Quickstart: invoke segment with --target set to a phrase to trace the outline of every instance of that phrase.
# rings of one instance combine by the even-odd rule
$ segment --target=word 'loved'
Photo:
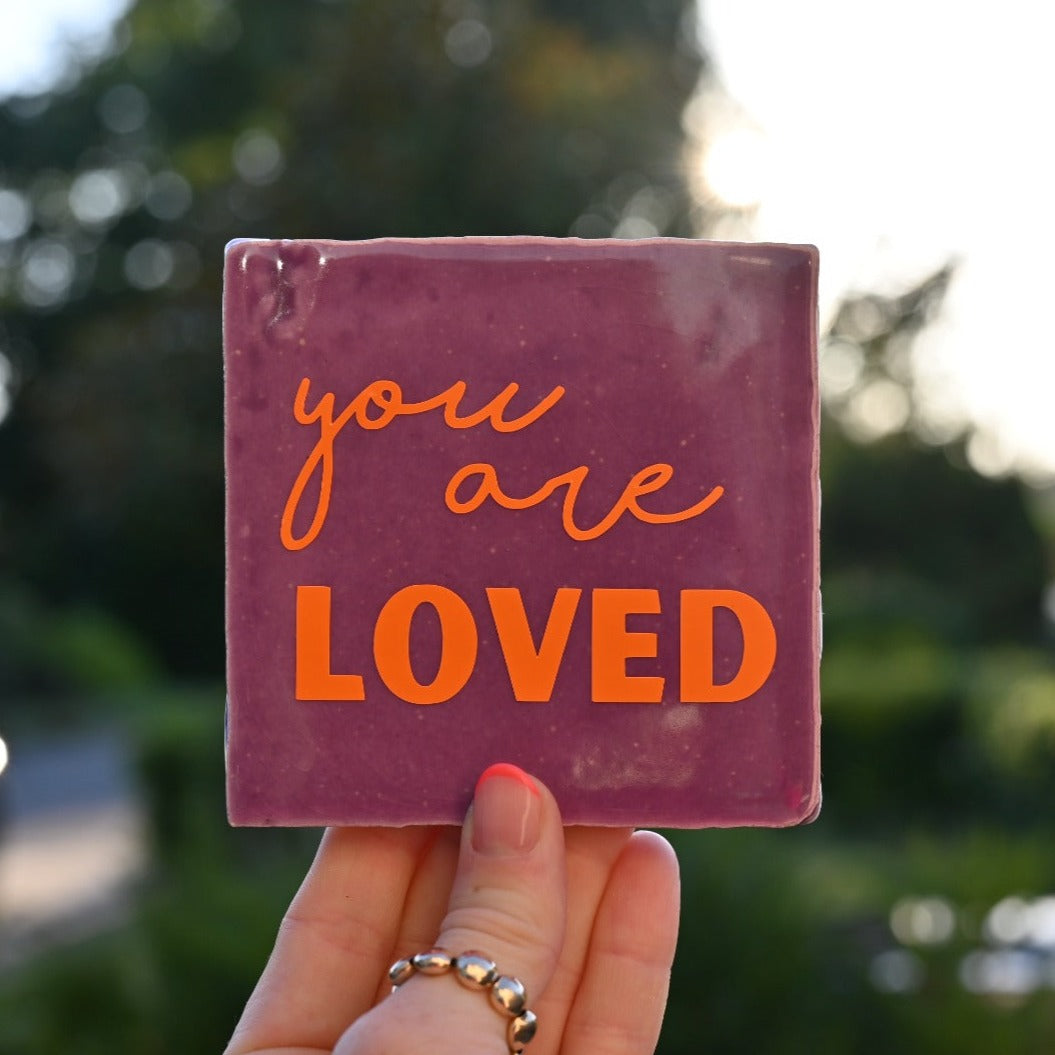
[[[479,641],[477,622],[468,604],[459,594],[441,585],[410,585],[392,594],[375,619],[372,656],[378,676],[393,696],[409,703],[427,705],[449,701],[466,686],[476,666]],[[776,660],[776,635],[770,615],[758,600],[743,592],[725,589],[688,589],[680,591],[680,701],[690,703],[733,703],[753,695],[767,681]],[[600,703],[657,703],[663,700],[665,679],[657,675],[628,675],[627,660],[657,657],[658,634],[626,628],[628,616],[661,614],[660,594],[656,589],[596,589],[591,590],[591,700]],[[486,597],[514,698],[522,703],[550,701],[583,590],[566,586],[557,589],[541,637],[535,642],[519,588],[486,588]],[[366,697],[362,674],[331,672],[331,587],[303,584],[296,589],[296,699],[304,701],[363,701]],[[425,605],[432,607],[439,622],[442,653],[432,681],[419,681],[411,652],[411,627],[416,614]],[[728,682],[715,682],[714,623],[717,608],[727,609],[737,619],[743,639],[739,670]]]
[[[507,419],[504,414],[520,386],[512,382],[479,410],[465,415],[459,409],[468,385],[460,380],[435,396],[422,401],[406,401],[398,383],[381,379],[370,384],[338,414],[333,392],[326,392],[312,409],[307,408],[311,379],[303,378],[298,388],[293,407],[295,420],[304,426],[318,425],[319,436],[297,476],[289,494],[280,522],[280,539],[287,550],[300,551],[312,543],[324,526],[332,495],[335,472],[334,444],[341,431],[353,420],[364,431],[383,430],[397,418],[442,409],[444,423],[451,429],[470,429],[487,421],[496,432],[512,434],[528,427],[550,410],[564,396],[565,388],[558,386],[526,413]],[[509,495],[503,490],[495,466],[481,461],[460,468],[449,481],[444,494],[447,509],[459,514],[471,513],[489,499],[507,510],[521,510],[541,504],[562,487],[566,488],[562,508],[562,525],[567,536],[577,541],[588,541],[606,534],[626,512],[645,524],[670,524],[700,516],[725,493],[721,486],[714,487],[703,499],[685,510],[661,514],[642,508],[637,499],[660,490],[673,478],[673,467],[665,463],[650,464],[633,475],[607,514],[591,527],[581,527],[575,520],[576,502],[590,470],[585,464],[548,478],[538,489],[526,496]],[[316,505],[307,529],[297,535],[294,522],[308,486],[318,476]]]

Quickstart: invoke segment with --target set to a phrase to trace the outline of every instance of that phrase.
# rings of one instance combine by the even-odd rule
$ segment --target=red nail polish
[[[493,855],[522,854],[532,851],[539,840],[542,809],[541,794],[531,778],[516,766],[506,763],[499,763],[488,768],[481,776],[477,784],[471,816],[473,846],[476,851]]]
[[[534,782],[528,774],[512,763],[500,762],[491,765],[482,773],[477,782],[476,787],[477,792],[486,780],[496,776],[500,776],[517,781],[527,787],[538,798],[539,792]]]

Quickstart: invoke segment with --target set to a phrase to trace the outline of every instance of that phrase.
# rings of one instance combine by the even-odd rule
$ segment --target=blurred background
[[[685,872],[683,933],[661,1053],[974,1053],[1055,1051],[1055,359],[1050,322],[1053,164],[1043,134],[1055,78],[1045,55],[1042,4],[871,3],[650,0],[37,0],[0,9],[0,1054],[221,1051],[317,840],[314,831],[230,831],[224,823],[220,260],[230,237],[535,234],[630,238],[665,235],[810,241],[821,247],[824,531],[823,814],[802,830],[673,833]]]

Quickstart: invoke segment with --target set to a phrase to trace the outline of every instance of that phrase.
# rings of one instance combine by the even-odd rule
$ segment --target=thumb
[[[563,830],[557,804],[546,788],[512,764],[501,763],[488,768],[480,778],[462,833],[459,860],[448,908],[435,945],[453,956],[472,951],[495,964],[498,974],[517,978],[526,989],[528,1009],[538,998],[554,972],[564,938],[566,887],[565,883]],[[371,1039],[361,1048],[355,1043],[339,1051],[480,1052],[508,1055],[506,1029],[513,1016],[495,1009],[487,993],[471,991],[456,980],[454,969],[440,977],[427,977],[415,971],[392,998],[384,1001],[345,1035],[348,1042],[361,1026]]]
[[[548,789],[513,765],[501,762],[485,771],[478,782],[473,803],[463,830],[459,862],[448,909],[438,943],[455,953],[477,949],[496,962],[503,973],[518,975],[537,997],[553,973],[564,938],[566,894],[563,831],[558,807]]]

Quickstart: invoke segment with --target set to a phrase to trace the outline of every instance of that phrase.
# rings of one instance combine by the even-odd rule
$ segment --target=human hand
[[[677,932],[679,897],[677,861],[668,843],[655,833],[603,828],[562,828],[558,807],[547,789],[515,767],[499,763],[483,773],[461,834],[454,828],[330,829],[325,833],[317,857],[281,924],[275,947],[225,1055],[507,1055],[506,1016],[493,1008],[485,994],[464,989],[452,976],[413,976],[391,997],[387,970],[395,960],[439,946],[455,954],[477,949],[527,986],[528,1005],[538,1016],[538,1033],[529,1048],[531,1055],[650,1055],[654,1050],[662,1018]]]

